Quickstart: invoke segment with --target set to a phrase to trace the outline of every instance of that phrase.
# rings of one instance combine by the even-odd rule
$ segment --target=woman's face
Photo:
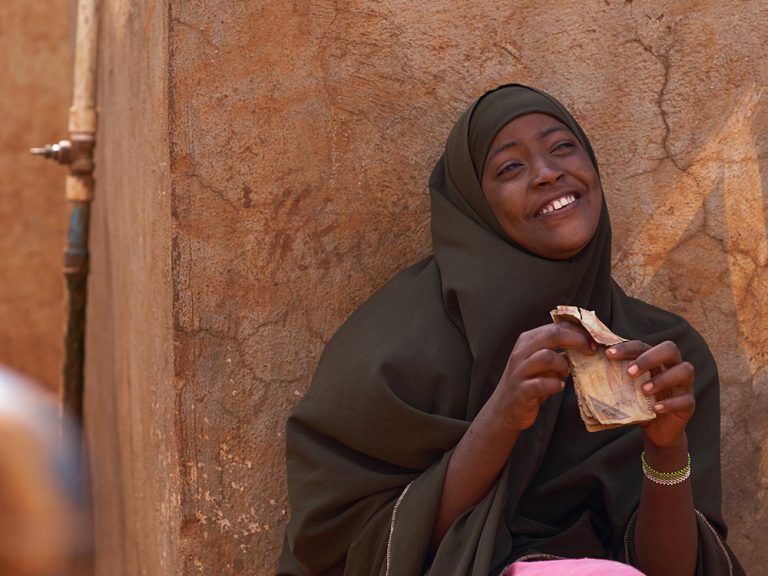
[[[542,113],[531,113],[519,117],[505,125],[493,140],[484,166],[481,185],[492,211],[511,240],[532,253],[546,258],[560,260],[574,256],[584,248],[595,232],[600,218],[602,194],[599,178],[587,152],[569,128],[553,117]]]

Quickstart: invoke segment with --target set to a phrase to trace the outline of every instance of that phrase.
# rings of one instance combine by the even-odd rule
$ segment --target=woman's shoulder
[[[448,316],[443,305],[440,275],[433,259],[429,257],[397,274],[350,315],[327,344],[319,363],[311,387],[312,393],[339,393],[373,388],[392,393],[411,406],[430,411],[452,412],[455,406],[439,408],[446,389],[455,386],[471,369],[472,358],[463,335]]]
[[[339,328],[328,344],[328,349],[342,348],[346,350],[353,348],[386,357],[388,352],[415,350],[422,356],[431,345],[442,341],[452,343],[463,341],[463,336],[447,315],[443,305],[440,275],[434,260],[431,256],[398,273],[354,311]]]

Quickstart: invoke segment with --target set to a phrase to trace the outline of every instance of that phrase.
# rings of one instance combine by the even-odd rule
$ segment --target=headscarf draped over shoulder
[[[534,111],[549,114],[568,126],[598,166],[591,145],[579,125],[561,104],[543,92],[520,85],[505,85],[485,94],[459,118],[430,177],[434,255],[400,273],[355,311],[329,342],[308,391],[290,417],[287,426],[288,483],[291,512],[278,573],[285,575],[347,574],[412,575],[428,572],[445,576],[496,574],[515,557],[516,520],[522,497],[536,488],[535,479],[542,461],[567,456],[571,446],[550,442],[557,423],[569,421],[561,394],[544,402],[536,423],[522,434],[499,478],[483,500],[456,520],[432,558],[428,550],[446,468],[452,451],[498,382],[510,351],[521,333],[549,322],[548,311],[561,304],[592,308],[617,334],[655,344],[671,338],[696,369],[697,410],[687,428],[693,463],[694,500],[710,524],[700,523],[699,574],[729,574],[719,542],[726,532],[720,510],[719,415],[718,380],[714,362],[702,338],[682,318],[626,296],[611,277],[611,228],[605,201],[596,233],[587,246],[572,259],[557,261],[538,257],[515,245],[504,233],[484,197],[479,178],[491,142],[501,128],[515,118]],[[642,444],[639,429],[630,426],[590,435],[580,425],[571,431],[589,452],[587,463],[566,475],[564,485],[592,486],[602,501],[603,532],[575,535],[577,541],[594,542],[595,549],[583,553],[624,560],[623,538],[639,500],[642,475],[639,458]]]

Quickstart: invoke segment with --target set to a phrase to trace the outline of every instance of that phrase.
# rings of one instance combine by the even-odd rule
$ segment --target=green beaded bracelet
[[[687,456],[687,463],[685,467],[679,470],[670,472],[664,472],[656,470],[648,464],[644,450],[641,455],[642,468],[645,476],[650,480],[655,483],[668,486],[678,484],[685,481],[690,477],[691,469],[691,457],[689,452]]]

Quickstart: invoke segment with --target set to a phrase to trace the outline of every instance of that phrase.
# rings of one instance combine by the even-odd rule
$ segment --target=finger
[[[557,378],[547,377],[538,377],[526,380],[522,383],[521,392],[524,396],[531,400],[535,399],[540,403],[555,394],[563,390],[565,384],[563,380]]]
[[[644,342],[637,340],[633,340],[614,345],[606,350],[606,354],[609,358],[617,360],[631,360],[636,358],[645,352],[651,349],[650,345]]]
[[[546,349],[565,349],[576,350],[585,354],[593,354],[596,349],[594,342],[585,330],[581,327],[569,322],[561,322],[542,326],[521,334],[512,352],[518,354],[525,358],[529,357],[539,350]]]
[[[680,352],[676,344],[670,341],[665,341],[655,346],[638,356],[632,366],[629,367],[628,372],[633,377],[646,371],[655,371],[674,366],[681,363],[682,359]]]
[[[692,389],[695,375],[695,370],[692,364],[688,362],[682,362],[661,373],[642,385],[643,392],[646,394],[658,394],[680,388],[685,391]]]
[[[564,355],[547,348],[533,353],[521,366],[520,373],[524,378],[530,378],[538,375],[545,376],[554,376],[561,379],[566,377],[570,372],[570,367],[567,360]]]
[[[675,412],[686,412],[692,414],[695,409],[695,398],[692,393],[688,393],[663,400],[654,404],[653,409],[656,414],[667,414]]]

